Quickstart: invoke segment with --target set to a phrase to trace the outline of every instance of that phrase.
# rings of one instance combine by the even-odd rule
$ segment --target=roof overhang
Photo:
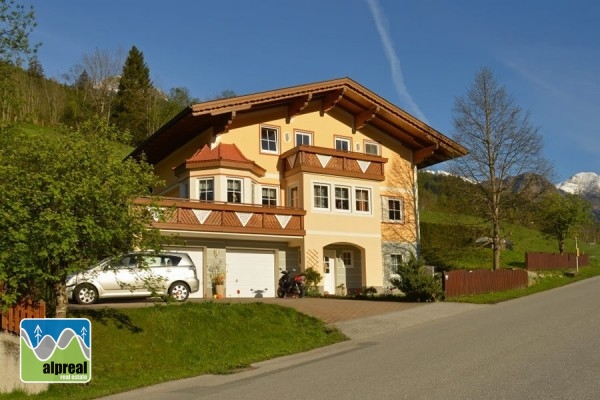
[[[212,128],[215,134],[227,132],[235,122],[236,118],[243,114],[278,107],[285,107],[287,123],[311,102],[320,101],[320,113],[324,114],[337,107],[353,116],[353,130],[359,130],[368,124],[398,140],[406,147],[413,151],[415,164],[419,169],[468,154],[468,150],[428,125],[352,80],[347,78],[333,80],[206,102],[189,106],[157,131],[133,151],[129,156],[138,157],[145,154],[149,163],[156,164],[178,148],[184,145],[200,133]]]

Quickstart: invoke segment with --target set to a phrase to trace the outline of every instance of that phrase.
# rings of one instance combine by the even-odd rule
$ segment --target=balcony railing
[[[176,198],[161,198],[157,201],[147,198],[137,198],[135,204],[160,208],[164,214],[164,218],[155,218],[154,226],[162,230],[180,230],[202,232],[212,232],[246,234],[280,235],[287,236],[305,236],[304,217],[306,212],[301,209],[282,207],[216,202],[204,202],[195,200]]]
[[[324,174],[350,177],[355,178],[382,181],[385,179],[384,174],[384,166],[388,159],[378,156],[361,153],[340,151],[328,148],[313,146],[297,146],[292,149],[280,155],[283,171],[285,177],[301,172]]]

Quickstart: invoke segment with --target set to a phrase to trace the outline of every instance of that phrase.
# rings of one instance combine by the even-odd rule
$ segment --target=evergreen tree
[[[124,65],[122,75],[119,81],[118,90],[115,107],[113,115],[113,123],[123,130],[127,130],[131,133],[133,145],[137,145],[143,141],[150,133],[150,120],[152,100],[152,96],[154,92],[153,86],[149,74],[149,69],[144,60],[143,54],[134,45],[130,51]]]

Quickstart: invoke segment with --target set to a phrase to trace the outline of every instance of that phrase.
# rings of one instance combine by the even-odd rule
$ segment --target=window
[[[296,131],[295,134],[295,144],[296,146],[305,145],[311,145],[312,143],[312,134],[307,132]]]
[[[367,189],[355,189],[355,208],[357,212],[370,212],[370,191]]]
[[[227,202],[236,203],[242,203],[242,181],[238,179],[227,179]]]
[[[189,182],[186,181],[186,182],[180,184],[180,198],[187,199],[188,199],[190,194],[189,191]]]
[[[344,138],[335,138],[335,148],[336,150],[345,151],[350,151],[351,146],[350,141],[350,139]]]
[[[344,264],[344,267],[347,268],[352,268],[352,252],[350,251],[342,251],[340,257]]]
[[[387,222],[402,222],[403,220],[402,199],[396,198],[391,198],[383,197],[383,220]]]
[[[397,271],[399,266],[403,263],[403,259],[402,254],[390,254],[390,269],[395,272]]]
[[[198,179],[199,191],[199,201],[214,201],[214,178],[209,178],[207,179]]]
[[[265,127],[261,127],[261,148],[262,152],[274,153],[278,153],[278,129],[274,128]]]
[[[341,187],[335,186],[335,210],[345,210],[349,211],[350,209],[349,188],[345,187]]]
[[[329,209],[329,186],[327,185],[315,184],[313,188],[314,188],[314,207],[321,209]]]
[[[262,203],[263,205],[272,206],[277,206],[277,188],[263,187],[262,190]]]
[[[289,206],[295,208],[299,208],[299,202],[298,191],[298,187],[293,187],[290,189]]]
[[[378,143],[372,142],[365,142],[364,149],[365,147],[365,153],[371,155],[379,156],[380,154],[380,146]]]

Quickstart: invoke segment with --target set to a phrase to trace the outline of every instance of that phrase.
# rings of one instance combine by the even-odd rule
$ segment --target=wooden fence
[[[446,297],[489,293],[503,291],[520,288],[526,288],[528,284],[528,278],[527,271],[519,269],[515,270],[500,269],[498,270],[456,270],[444,272],[443,277],[444,292]]]
[[[20,323],[22,319],[29,318],[46,318],[46,306],[44,302],[33,303],[30,301],[26,301],[18,305],[13,306],[6,311],[1,311],[1,321],[0,330],[5,331],[19,335],[20,333]]]
[[[578,266],[581,267],[589,265],[589,257],[586,253],[578,256],[575,254],[562,254],[564,255],[553,253],[540,253],[526,252],[525,257],[525,263],[527,270],[539,270],[562,269],[573,269]]]

